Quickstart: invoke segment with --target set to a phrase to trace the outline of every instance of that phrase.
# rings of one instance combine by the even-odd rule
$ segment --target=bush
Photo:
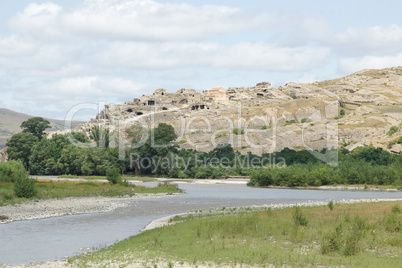
[[[121,183],[121,176],[118,169],[116,168],[111,168],[106,171],[106,179],[112,184],[116,184]]]
[[[391,212],[395,214],[397,214],[401,213],[401,209],[398,204],[396,204],[391,208]]]
[[[357,254],[360,250],[360,243],[362,239],[366,234],[370,227],[366,219],[361,218],[358,216],[352,219],[346,213],[344,220],[335,227],[333,231],[325,236],[323,241],[321,244],[321,254],[328,254],[332,252],[338,252],[344,256],[351,256]]]
[[[23,165],[20,161],[11,160],[9,161],[0,163],[0,182],[15,182],[17,177],[20,172],[25,174],[25,169]]]
[[[263,125],[261,128],[261,130],[265,130],[271,128],[271,126],[267,125]]]
[[[234,129],[233,128],[232,133],[236,135],[240,135],[245,134],[244,130],[242,129],[236,129],[238,128]]]
[[[334,209],[334,205],[333,201],[330,201],[327,205],[330,210],[332,211]]]
[[[293,219],[296,226],[307,226],[308,222],[308,220],[305,215],[301,212],[301,209],[297,206],[295,206],[295,210],[293,214]]]
[[[35,181],[28,178],[28,177],[25,173],[25,169],[24,171],[19,173],[15,182],[14,186],[14,190],[17,197],[26,198],[30,198],[34,196],[36,194],[36,190],[34,185]]]
[[[383,220],[383,223],[386,231],[391,232],[400,232],[402,228],[402,224],[401,217],[395,213],[390,213],[385,216]]]
[[[340,115],[343,116],[345,115],[345,110],[343,109],[340,110]]]
[[[396,126],[392,126],[388,132],[387,135],[390,136],[391,136],[399,131],[399,128]]]
[[[313,122],[313,120],[309,118],[303,118],[302,120],[301,118],[301,123],[308,123]]]
[[[296,123],[296,121],[294,120],[289,120],[291,121],[286,121],[285,126],[286,126]]]

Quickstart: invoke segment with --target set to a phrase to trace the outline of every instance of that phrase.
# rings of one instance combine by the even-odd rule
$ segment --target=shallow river
[[[32,262],[50,261],[83,253],[80,248],[97,248],[107,246],[125,238],[139,233],[142,228],[155,219],[178,213],[201,209],[272,204],[304,203],[311,201],[323,201],[349,199],[382,198],[402,198],[402,192],[354,191],[332,191],[250,188],[245,185],[231,184],[196,184],[184,183],[179,186],[187,192],[181,196],[157,199],[122,201],[130,203],[127,207],[121,208],[111,212],[103,213],[67,216],[38,220],[21,221],[0,225],[0,264],[26,264]]]

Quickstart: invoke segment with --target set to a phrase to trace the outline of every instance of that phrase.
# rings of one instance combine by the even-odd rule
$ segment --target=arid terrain
[[[97,118],[78,126],[77,130],[87,132],[95,125],[102,124],[116,133],[122,133],[132,125],[139,125],[150,129],[163,122],[173,125],[178,135],[177,143],[183,148],[192,148],[201,151],[209,151],[219,144],[229,143],[237,150],[243,153],[251,152],[255,154],[278,151],[284,148],[319,150],[323,148],[342,147],[349,149],[365,145],[371,145],[398,153],[402,152],[400,144],[388,145],[399,137],[402,118],[402,67],[377,70],[365,70],[337,79],[307,84],[289,83],[276,89],[268,82],[262,82],[250,87],[215,88],[199,92],[194,89],[183,88],[174,93],[169,93],[164,89],[158,89],[151,95],[146,95],[121,104],[107,105]],[[390,136],[388,132],[393,125],[399,130]],[[115,142],[123,142],[124,135],[120,135],[120,141]]]

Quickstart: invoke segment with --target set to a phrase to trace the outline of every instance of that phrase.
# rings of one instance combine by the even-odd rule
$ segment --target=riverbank
[[[218,228],[221,224],[221,219],[225,220],[229,216],[243,215],[234,222],[251,215],[257,215],[257,217],[252,217],[249,219],[257,219],[271,215],[270,218],[278,214],[275,212],[282,213],[290,211],[284,214],[288,216],[295,204],[272,204],[272,205],[237,208],[227,208],[199,211],[174,215],[156,220],[147,225],[144,229],[153,232],[152,234],[147,232],[143,233],[146,237],[152,237],[153,240],[148,243],[141,242],[139,247],[126,249],[124,245],[119,247],[122,242],[98,252],[92,253],[77,258],[81,260],[85,260],[87,267],[156,267],[196,267],[238,267],[256,267],[246,263],[234,263],[229,260],[228,263],[204,261],[200,257],[195,265],[192,260],[186,261],[168,254],[169,258],[166,258],[166,254],[159,256],[150,254],[155,245],[158,252],[164,248],[170,248],[166,243],[182,237],[179,233],[183,231],[179,226],[172,231],[171,227],[157,228],[169,225],[173,225],[191,217],[197,221],[197,216],[200,216],[201,220],[218,221],[217,226],[212,228]],[[352,219],[356,213],[362,217],[369,217],[373,216],[379,219],[383,217],[391,205],[391,203],[396,201],[401,202],[402,198],[398,199],[375,199],[353,200],[345,200],[333,202],[334,208],[330,209],[327,202],[313,202],[297,204],[308,217],[311,224],[315,221],[328,216],[342,219],[346,215]],[[274,243],[269,246],[279,246],[289,247],[290,244],[301,242],[301,250],[291,246],[292,254],[300,255],[299,257],[303,258],[312,251],[316,252],[318,258],[322,258],[326,260],[337,256],[320,255],[319,250],[319,245],[320,241],[301,241],[297,238],[291,237],[291,242],[287,239],[282,243],[274,233],[277,228],[284,228],[280,221],[275,228],[271,229],[272,235],[261,243]],[[40,268],[67,267],[77,267],[76,262],[70,263],[66,260],[58,260],[58,261],[43,263],[33,263],[28,265],[12,266],[3,266],[9,268],[21,268],[25,267]],[[214,236],[207,242],[212,244],[211,248],[222,250],[222,238],[219,234],[218,237]],[[252,222],[253,230],[260,232],[264,230],[263,224],[270,221],[263,220],[262,222]],[[257,249],[255,238],[241,239],[240,244],[236,242],[235,244],[241,246],[242,243],[251,243],[253,249]],[[231,238],[226,233],[223,237],[223,243],[229,248],[229,242]],[[168,234],[175,236],[162,242],[162,237]],[[203,230],[200,230],[200,236],[190,236],[196,240],[203,237]],[[301,228],[296,234],[306,231],[310,232],[311,228]],[[245,232],[250,223],[246,220],[247,224],[242,227],[241,232]],[[385,207],[375,209],[377,203],[383,203]],[[228,229],[238,227],[238,223],[232,226],[228,221]],[[357,257],[345,257],[355,263]],[[198,229],[203,228],[209,224],[200,223]],[[378,232],[378,225],[373,224],[374,232]],[[143,238],[133,237],[128,240],[144,239],[143,235],[139,235]],[[207,241],[195,242],[192,245],[202,244]],[[289,231],[292,230],[290,225],[288,230],[286,236],[290,235]],[[315,239],[316,235],[311,234],[311,239]],[[323,210],[320,212],[314,212],[314,209]],[[269,261],[265,267],[271,267]],[[158,243],[163,243],[163,247],[158,246]],[[316,213],[319,213],[320,217],[315,217]],[[281,230],[278,236],[283,235]],[[155,240],[155,237],[161,237],[160,239]],[[131,254],[126,254],[127,249]],[[159,234],[155,236],[155,231]],[[279,216],[278,220],[283,219]],[[393,239],[391,235],[389,239]],[[219,243],[215,242],[219,239]],[[278,241],[278,245],[274,241]],[[109,260],[109,256],[113,256]]]
[[[262,206],[242,207],[207,210],[176,214],[161,218],[153,221],[144,227],[142,231],[146,231],[175,224],[181,221],[181,219],[194,218],[201,218],[217,216],[222,216],[237,215],[245,213],[254,212],[265,211],[268,209],[277,209],[290,208],[296,205],[300,207],[311,207],[324,206],[328,204],[328,202],[308,202],[310,203],[290,204],[271,204]],[[348,204],[385,202],[393,202],[402,201],[402,197],[401,199],[357,199],[349,200],[333,201],[333,205],[342,204]]]
[[[402,199],[391,200],[384,199],[370,200],[348,200],[330,203],[326,202],[299,204],[294,208],[294,204],[268,206],[261,210],[257,207],[253,207],[246,213],[235,215],[226,215],[224,211],[232,212],[230,208],[215,211],[215,217],[209,217],[210,211],[207,211],[206,218],[189,217],[183,221],[166,227],[153,229],[96,252],[72,258],[69,262],[72,266],[93,267],[239,267],[341,267],[398,267],[402,264],[399,232],[401,227],[400,222]],[[171,223],[166,217],[165,222]]]
[[[166,178],[156,177],[143,179],[142,177],[123,177],[131,184],[153,182],[165,182],[181,184],[183,183],[204,184],[210,185],[217,184],[228,184],[247,185],[250,180],[250,178],[246,176],[240,176],[236,177],[231,177],[220,179],[193,179],[195,178],[182,179]],[[392,185],[369,185],[359,184],[357,185],[334,185],[312,186],[297,186],[293,187],[281,186],[265,186],[261,188],[284,189],[317,190],[325,190],[354,191],[379,191],[396,192],[402,190]],[[91,179],[87,179],[84,175],[84,177],[75,176],[74,178],[65,178],[62,176],[32,176],[32,178],[36,178],[40,180],[72,181],[80,181],[82,182],[87,181],[108,182],[101,176],[91,176]]]
[[[0,208],[0,223],[8,223],[13,221],[30,220],[47,218],[60,216],[82,214],[108,212],[128,205],[127,201],[135,199],[146,199],[161,198],[174,197],[181,194],[175,193],[160,193],[154,194],[148,193],[150,194],[135,194],[134,196],[120,197],[79,197],[59,199],[34,200],[30,200],[24,203],[12,205],[2,206]]]

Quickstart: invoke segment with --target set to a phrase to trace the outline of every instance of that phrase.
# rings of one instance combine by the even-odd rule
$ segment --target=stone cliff
[[[400,131],[391,136],[386,135],[392,126],[402,127],[402,67],[396,67],[379,70],[364,70],[342,78],[308,84],[292,83],[276,88],[266,81],[251,87],[214,88],[200,93],[193,89],[183,88],[174,93],[169,93],[164,89],[158,89],[151,95],[145,95],[122,104],[106,105],[97,118],[78,126],[76,130],[88,133],[94,125],[103,124],[114,133],[122,133],[132,125],[140,125],[146,128],[152,128],[161,122],[173,125],[179,137],[177,140],[181,147],[207,151],[219,144],[230,143],[237,150],[243,153],[250,152],[257,154],[268,152],[279,151],[286,147],[297,149],[310,149],[319,150],[323,148],[344,147],[350,149],[363,145],[372,145],[399,152],[398,148],[387,145],[400,136]]]

